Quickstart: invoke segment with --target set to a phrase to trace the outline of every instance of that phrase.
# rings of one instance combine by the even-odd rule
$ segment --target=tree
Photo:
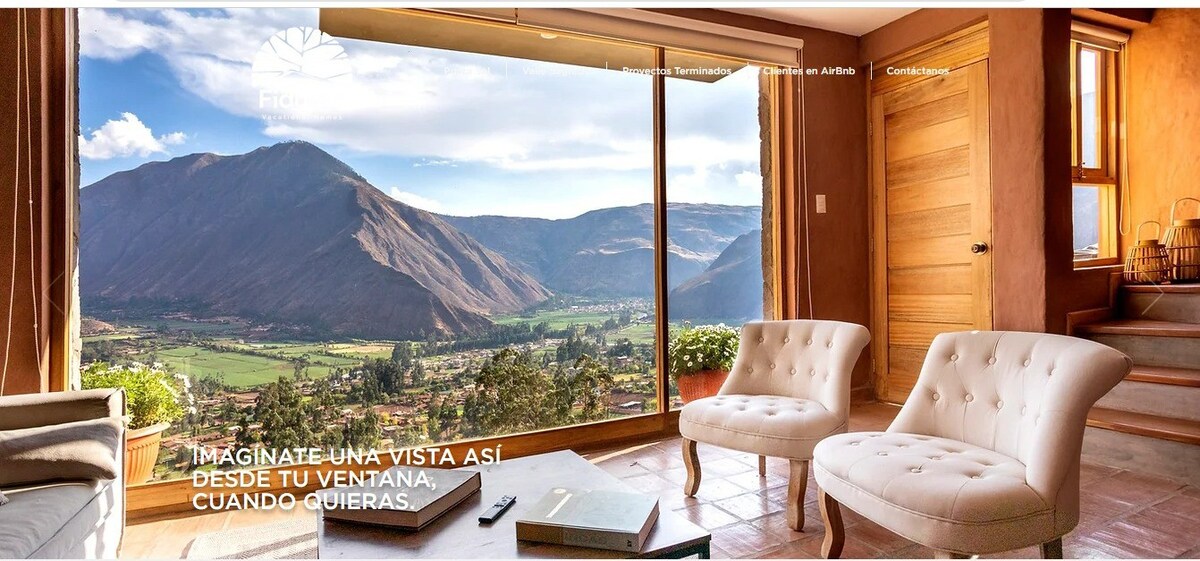
[[[368,408],[365,414],[347,421],[344,431],[345,446],[362,450],[379,447],[381,432],[379,414]]]
[[[587,422],[605,419],[608,415],[608,398],[613,385],[613,379],[607,366],[587,355],[583,355],[574,364],[575,373],[572,379],[572,393],[580,405],[580,410],[576,416],[577,422]]]
[[[412,367],[413,355],[412,345],[407,342],[401,342],[394,345],[392,353],[391,360],[404,370]]]
[[[553,382],[535,363],[531,353],[508,348],[497,352],[483,364],[476,378],[471,417],[474,426],[470,429],[481,435],[508,434],[533,430],[550,426],[553,418]]]
[[[426,380],[426,371],[423,363],[419,360],[413,362],[414,363],[410,371],[410,378],[412,387],[419,388],[425,384]]]
[[[263,425],[259,436],[263,444],[270,448],[279,449],[303,447],[310,446],[314,440],[314,431],[312,426],[310,413],[293,381],[281,375],[276,382],[264,386],[256,401],[254,418]]]

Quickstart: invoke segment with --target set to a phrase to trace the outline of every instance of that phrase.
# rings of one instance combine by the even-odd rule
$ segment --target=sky
[[[466,216],[485,214],[565,219],[593,209],[650,202],[652,197],[651,79],[646,75],[331,37],[302,29],[318,27],[316,9],[246,9],[198,10],[124,9],[80,10],[80,150],[83,186],[142,164],[199,152],[238,154],[286,140],[309,140],[347,163],[378,188],[398,200],[433,212]],[[668,193],[669,201],[761,205],[757,70],[749,66],[712,84],[669,78],[666,89]],[[293,47],[304,47],[303,72],[288,72],[296,57]]]

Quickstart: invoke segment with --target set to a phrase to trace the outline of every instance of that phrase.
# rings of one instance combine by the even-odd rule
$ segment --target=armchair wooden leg
[[[1043,559],[1062,559],[1063,555],[1062,538],[1060,537],[1040,545],[1041,553]]]
[[[758,455],[758,473],[760,477],[765,477],[767,473],[767,457],[763,455]]]
[[[701,479],[701,470],[697,450],[697,442],[684,438],[682,441],[682,449],[683,457],[687,473],[687,479],[684,485],[684,494],[690,497],[694,496],[698,490]]]
[[[796,531],[802,531],[804,523],[804,506],[808,474],[808,460],[790,460],[789,481],[787,499],[787,518],[789,527]]]
[[[822,558],[835,559],[840,558],[845,542],[845,531],[839,504],[834,498],[826,494],[823,489],[818,489],[818,502],[824,524],[825,534],[821,549]]]

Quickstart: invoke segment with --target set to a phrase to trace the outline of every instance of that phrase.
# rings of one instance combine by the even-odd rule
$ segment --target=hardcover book
[[[481,477],[479,472],[430,468],[420,468],[397,466],[375,476],[362,485],[339,487],[317,491],[320,502],[322,517],[334,520],[386,526],[418,531],[481,489]]]
[[[517,538],[530,541],[631,552],[640,552],[659,515],[658,497],[625,492],[555,488],[534,505],[523,517],[516,521]]]

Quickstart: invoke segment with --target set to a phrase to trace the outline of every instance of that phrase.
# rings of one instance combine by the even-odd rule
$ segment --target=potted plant
[[[728,375],[737,354],[739,339],[739,330],[722,324],[691,327],[684,327],[669,344],[669,373],[679,389],[680,398],[685,403],[714,395],[718,392]]]
[[[81,378],[83,389],[108,388],[121,388],[125,390],[127,410],[129,421],[126,439],[126,452],[124,474],[127,484],[143,483],[151,479],[158,457],[162,433],[173,422],[182,418],[186,411],[185,407],[191,407],[190,383],[185,375],[173,376],[157,364],[150,366],[138,363],[122,366],[113,366],[98,362],[88,366],[83,370]]]

